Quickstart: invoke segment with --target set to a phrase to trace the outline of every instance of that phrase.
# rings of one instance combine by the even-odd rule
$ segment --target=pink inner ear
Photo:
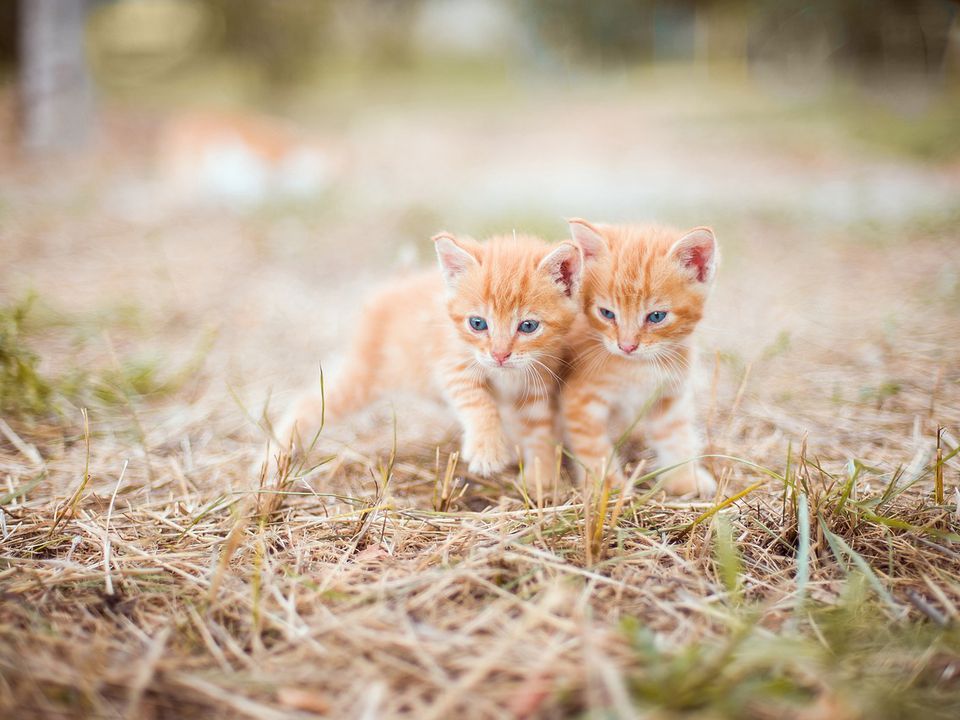
[[[712,248],[708,245],[695,245],[687,249],[683,257],[685,267],[695,268],[697,273],[697,280],[700,282],[706,282],[710,262],[712,255]]]
[[[450,275],[458,275],[463,273],[467,268],[467,262],[463,255],[451,250],[450,252],[443,252],[441,255],[442,262],[445,269]]]
[[[478,263],[477,259],[454,242],[452,238],[438,236],[435,242],[442,271],[448,282],[452,282],[467,271],[471,265]]]
[[[557,269],[557,279],[565,286],[565,293],[568,297],[572,295],[572,291],[574,284],[574,278],[573,261],[569,259],[562,261]]]
[[[678,241],[672,253],[675,259],[686,269],[690,269],[695,271],[696,280],[701,283],[706,283],[710,278],[715,260],[716,251],[712,234],[708,234],[698,231],[694,231]]]
[[[606,243],[596,229],[581,221],[573,220],[570,224],[571,235],[582,251],[584,259],[589,260],[593,259],[601,255],[606,248]]]

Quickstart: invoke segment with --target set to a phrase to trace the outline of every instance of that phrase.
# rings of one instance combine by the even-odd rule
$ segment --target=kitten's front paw
[[[674,495],[697,495],[704,498],[712,497],[716,493],[717,485],[716,481],[710,472],[698,464],[692,463],[677,468],[666,473],[666,479],[663,486],[668,493]]]
[[[510,456],[505,443],[499,435],[479,436],[473,437],[468,435],[464,443],[463,454],[465,459],[469,461],[468,470],[472,473],[482,477],[486,477],[501,471],[510,463]]]

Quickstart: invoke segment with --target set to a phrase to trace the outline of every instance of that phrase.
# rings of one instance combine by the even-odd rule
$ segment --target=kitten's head
[[[700,319],[717,269],[718,250],[713,230],[701,226],[685,233],[670,228],[655,226],[596,226],[579,219],[571,219],[570,224],[572,236],[581,249],[585,264],[583,308],[590,326],[601,336],[608,351],[617,356],[634,359],[669,356],[672,347],[684,340],[695,328]]]
[[[580,310],[580,289],[583,264],[580,251],[573,243],[565,242],[553,246],[530,236],[498,236],[484,243],[458,239],[446,232],[434,237],[441,270],[447,287],[447,310],[459,336],[472,350],[475,360],[485,368],[514,370],[528,368],[559,354],[565,336]]]

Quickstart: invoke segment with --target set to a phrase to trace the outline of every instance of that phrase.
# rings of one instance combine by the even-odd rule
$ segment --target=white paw
[[[472,473],[482,477],[486,477],[501,471],[509,464],[511,458],[503,440],[499,435],[490,435],[488,436],[468,436],[464,443],[463,454],[465,459],[469,461],[468,470]]]
[[[696,495],[703,498],[711,498],[716,493],[717,485],[716,481],[710,472],[698,464],[694,463],[689,463],[668,472],[663,487],[668,493],[674,495]]]

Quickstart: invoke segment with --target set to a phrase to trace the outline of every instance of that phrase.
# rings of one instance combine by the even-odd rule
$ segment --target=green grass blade
[[[870,585],[887,605],[893,615],[898,618],[905,616],[905,611],[896,601],[880,580],[868,562],[839,536],[830,531],[822,516],[818,516],[819,521],[822,531],[839,563],[843,564],[843,558],[851,561],[867,580]]]

